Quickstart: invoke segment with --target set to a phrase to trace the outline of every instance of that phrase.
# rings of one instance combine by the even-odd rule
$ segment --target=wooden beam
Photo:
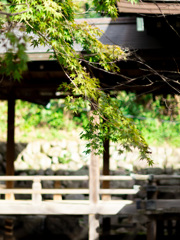
[[[84,189],[78,188],[80,189],[42,189],[38,191],[42,194],[53,194],[57,195],[58,194],[62,195],[69,194],[89,194],[89,189]],[[136,193],[140,190],[136,189],[102,189],[98,191],[100,192],[98,193],[103,194],[109,194],[107,195],[114,194],[118,195],[131,194],[138,194]],[[10,193],[15,194],[33,194],[34,192],[34,190],[29,188],[30,189],[12,188],[8,189],[0,189],[0,194],[6,194]],[[92,201],[91,202],[93,205]]]
[[[15,100],[13,96],[14,95],[10,95],[8,101],[8,110],[7,135],[7,144],[6,163],[6,175],[14,175],[14,169],[15,151]],[[13,185],[13,181],[7,181],[6,183],[6,187],[9,188],[13,188],[14,184]],[[8,193],[6,196],[6,199],[10,199],[14,197]]]
[[[84,181],[89,179],[90,178],[86,175],[80,176],[63,176],[65,175],[61,176],[47,176],[41,175],[35,176],[37,175],[31,176],[23,176],[19,175],[21,176],[0,176],[0,181],[34,181],[38,178],[39,179],[40,177],[41,181],[51,181],[49,180],[56,181],[64,180],[67,181],[80,181],[78,180]],[[119,180],[118,178],[117,180]]]
[[[96,205],[92,206],[88,200],[68,200],[56,201],[52,200],[42,201],[36,205],[32,200],[13,200],[15,201],[7,200],[0,200],[0,215],[30,215],[34,214],[51,215],[92,215],[88,218],[91,224],[92,236],[98,233],[98,225],[99,227],[98,215],[115,215],[121,213],[124,215],[128,214],[132,215],[137,213],[136,206],[132,201],[128,200],[122,200],[106,201],[101,201]],[[93,221],[94,221],[97,227],[94,228]],[[91,240],[95,240],[91,236]]]

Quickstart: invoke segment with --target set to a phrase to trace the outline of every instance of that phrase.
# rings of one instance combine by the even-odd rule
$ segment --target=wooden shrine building
[[[161,4],[148,1],[132,5],[128,2],[124,0],[117,3],[119,11],[119,17],[115,22],[109,18],[89,19],[85,19],[90,23],[94,24],[105,32],[100,39],[104,44],[114,44],[119,45],[125,49],[130,49],[131,53],[127,61],[122,61],[118,63],[121,69],[120,74],[112,75],[99,70],[94,70],[94,73],[100,80],[102,88],[107,91],[110,89],[117,91],[123,90],[136,92],[138,94],[152,93],[155,95],[180,94],[180,74],[179,76],[180,63],[180,6],[178,2],[175,3],[170,1]],[[29,46],[27,51],[29,56],[28,71],[24,73],[21,81],[19,82],[8,79],[2,78],[0,82],[0,100],[8,100],[8,123],[7,146],[7,158],[6,156],[7,165],[6,174],[11,176],[14,175],[14,147],[15,143],[14,137],[15,133],[14,129],[15,113],[15,100],[19,99],[40,104],[46,105],[51,99],[64,97],[64,93],[58,91],[58,86],[63,82],[68,80],[56,61],[49,59],[49,55],[46,48],[38,48],[34,49]],[[92,153],[90,171],[90,183],[89,187],[92,191],[91,199],[94,204],[98,201],[97,194],[98,189],[99,173],[98,157]],[[103,175],[109,175],[109,144],[106,142],[106,154],[104,154],[104,164]],[[90,218],[95,224],[90,231],[98,226],[95,214],[90,214]],[[98,239],[95,233],[90,233],[90,240]],[[8,188],[12,187],[11,182],[9,182]]]

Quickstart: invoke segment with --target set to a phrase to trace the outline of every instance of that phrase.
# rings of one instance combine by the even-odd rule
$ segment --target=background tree
[[[127,150],[131,150],[133,146],[138,148],[142,159],[146,159],[152,165],[152,161],[149,157],[149,149],[147,144],[131,120],[123,115],[119,107],[118,101],[105,92],[101,89],[99,80],[93,74],[90,68],[98,68],[105,71],[115,73],[120,71],[115,62],[127,59],[127,54],[119,46],[111,45],[104,45],[96,38],[103,33],[97,27],[89,25],[87,22],[75,22],[75,15],[79,4],[70,0],[61,1],[59,0],[12,0],[10,1],[0,1],[0,12],[1,16],[0,23],[0,28],[2,36],[1,43],[5,54],[1,58],[0,73],[4,76],[12,78],[15,80],[20,80],[22,72],[27,69],[26,42],[31,41],[32,46],[44,45],[49,46],[49,50],[53,52],[51,56],[56,59],[65,73],[69,80],[69,83],[64,83],[61,87],[73,93],[67,97],[66,101],[67,107],[73,109],[74,113],[78,111],[78,106],[83,103],[84,99],[88,100],[89,104],[93,105],[94,115],[100,116],[100,123],[94,123],[94,118],[92,115],[81,136],[91,141],[87,146],[87,152],[89,152],[91,147],[97,150],[96,153],[99,154],[103,152],[103,141],[107,138],[114,142],[120,142],[121,147],[119,151]],[[102,12],[114,18],[117,17],[116,0],[104,0],[106,1],[93,0],[96,12]],[[83,50],[79,53],[74,50],[74,43],[80,44]],[[17,29],[20,33],[17,37],[16,33]],[[72,97],[76,94],[76,98]]]

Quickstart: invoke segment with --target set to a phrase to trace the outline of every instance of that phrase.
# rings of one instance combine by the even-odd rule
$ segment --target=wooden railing
[[[13,194],[31,194],[31,200],[35,202],[39,202],[42,201],[42,194],[62,195],[69,194],[85,194],[89,196],[90,192],[89,188],[67,189],[60,189],[54,188],[52,189],[42,188],[42,181],[56,181],[54,182],[61,181],[87,181],[89,180],[89,176],[85,175],[81,176],[0,176],[0,182],[4,184],[0,184],[0,194],[4,194],[7,196],[11,196],[10,199],[15,199]],[[139,186],[135,185],[134,184],[133,188],[123,189],[125,188],[119,189],[99,189],[99,195],[104,195],[102,194],[111,195],[115,194],[117,195],[132,194],[136,194],[139,190]],[[129,176],[100,176],[99,180],[102,181],[121,181],[142,180],[147,180],[149,176],[141,175],[134,175],[136,174]],[[32,181],[32,188],[25,189],[21,188],[15,188],[9,189],[5,188],[5,183],[5,182],[9,181]],[[5,198],[9,200],[9,197]]]
[[[52,181],[56,182],[67,181],[89,181],[89,176],[85,175],[81,176],[0,176],[0,195],[11,196],[11,200],[14,199],[15,201],[14,194],[31,194],[31,201],[38,202],[42,201],[42,195],[45,194],[60,195],[60,196],[68,194],[81,194],[90,195],[90,188],[42,188],[42,181]],[[130,181],[134,180],[134,185],[130,188],[125,188],[113,189],[111,188],[107,189],[103,189],[99,187],[99,192],[98,190],[99,198],[103,195],[134,195],[140,190],[140,186],[135,184],[136,180],[140,180],[144,182],[141,187],[147,194],[147,200],[149,199],[148,195],[153,195],[150,200],[156,198],[155,195],[159,192],[163,191],[169,192],[176,191],[180,191],[180,184],[169,186],[158,185],[157,182],[162,180],[175,179],[180,180],[180,175],[148,175],[132,174],[129,176],[119,176],[115,175],[107,176],[100,176],[99,179],[100,182],[105,181]],[[15,182],[22,181],[32,181],[32,188],[6,188],[6,181],[11,181]]]
[[[90,197],[92,193],[90,188],[75,188],[71,189],[55,188],[50,189],[44,188],[42,186],[43,181],[54,181],[54,183],[64,181],[91,181],[88,176],[0,176],[0,195],[3,197],[0,201],[1,206],[0,210],[0,214],[5,215],[16,215],[21,214],[25,215],[30,214],[58,215],[62,214],[75,215],[89,215],[89,233],[94,229],[93,236],[96,231],[96,223],[98,215],[113,215],[122,213],[123,214],[134,214],[140,211],[140,214],[144,214],[149,218],[147,230],[147,240],[153,240],[158,239],[156,235],[157,221],[157,217],[165,213],[166,217],[173,214],[180,214],[180,199],[159,199],[158,195],[161,191],[170,192],[180,192],[180,175],[146,175],[132,174],[129,176],[119,176],[115,175],[107,176],[99,176],[99,187],[98,191],[99,199],[103,199],[103,195],[134,195],[140,191],[144,191],[146,197],[142,199],[134,199],[137,197],[133,197],[132,200],[111,200],[111,199],[93,202]],[[43,201],[42,194],[52,194],[53,196],[71,194],[82,194],[89,195],[89,200],[58,200],[56,199]],[[131,188],[105,189],[100,188],[102,181],[131,181]],[[32,185],[31,188],[6,188],[6,181],[12,181],[17,183],[19,181],[31,181]],[[16,194],[30,194],[29,200],[15,200]],[[177,183],[173,183],[169,186],[168,181],[173,179],[178,180]],[[12,200],[14,201],[5,201],[6,199]],[[90,240],[95,238],[90,236]],[[168,180],[165,182],[161,180]],[[136,185],[138,183],[142,186]],[[6,196],[10,197],[12,198],[6,198]]]
[[[66,188],[42,188],[42,181],[52,181],[56,182],[67,181],[89,181],[89,176],[85,175],[81,176],[0,176],[0,195],[4,194],[14,196],[14,194],[31,194],[31,200],[36,201],[42,201],[42,195],[45,194],[59,195],[74,194],[82,194],[89,195],[90,191],[89,188],[70,188],[72,189]],[[139,180],[147,182],[143,185],[145,186],[141,186],[147,193],[147,198],[149,193],[154,191],[156,195],[157,190],[159,192],[164,191],[168,192],[175,191],[180,191],[180,185],[176,185],[170,186],[157,185],[158,181],[172,179],[180,180],[180,175],[148,175],[132,174],[129,176],[119,176],[115,175],[107,176],[100,176],[99,179],[100,182],[105,181],[130,181],[134,180],[134,184],[132,188],[127,188],[111,189],[113,188],[105,189],[99,188],[98,195],[132,195],[136,194],[139,190],[140,186],[135,184],[135,180]],[[6,181],[11,181],[15,182],[20,181],[32,181],[32,187],[24,189],[25,188],[6,188]]]

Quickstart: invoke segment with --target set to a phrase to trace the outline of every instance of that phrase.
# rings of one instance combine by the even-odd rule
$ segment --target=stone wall
[[[84,152],[85,148],[85,142],[80,140],[78,141],[65,140],[60,141],[50,141],[52,142],[40,141],[32,142],[27,144],[25,143],[16,143],[16,153],[15,168],[17,171],[22,170],[41,170],[42,172],[50,168],[53,171],[63,170],[67,170],[76,171],[84,166],[89,165],[90,155],[86,155]],[[110,169],[114,171],[122,168],[128,171],[140,171],[143,169],[150,169],[147,163],[144,159],[142,162],[139,158],[138,151],[136,150],[132,152],[119,155],[118,146],[114,144],[111,144],[110,149]],[[171,148],[167,146],[163,147],[151,147],[152,153],[152,159],[154,160],[154,164],[153,168],[155,169],[159,168],[163,171],[172,171],[180,169],[180,148]],[[3,175],[5,172],[6,160],[5,162],[6,150],[6,143],[0,141],[0,175]],[[102,158],[100,166],[102,169]]]

